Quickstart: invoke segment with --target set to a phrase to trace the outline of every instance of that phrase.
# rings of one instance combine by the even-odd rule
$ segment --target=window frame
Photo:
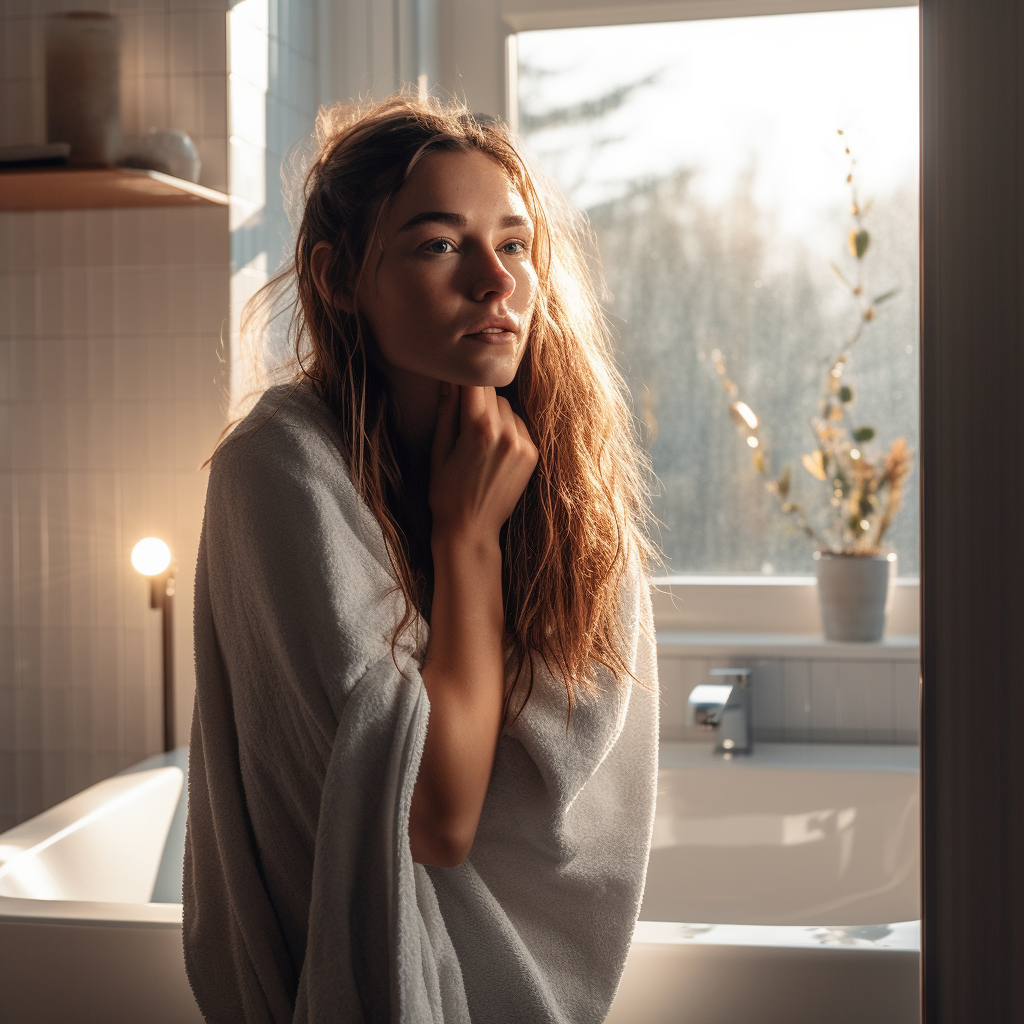
[[[775,634],[811,636],[821,634],[815,577],[811,576],[778,575],[722,575],[655,576],[652,581],[652,601],[656,630],[660,631],[756,635]],[[914,638],[915,646],[920,632],[920,580],[916,577],[901,577],[896,580],[885,634],[890,638]]]
[[[447,93],[464,97],[473,109],[507,118],[514,128],[517,124],[515,77],[515,35],[522,31],[678,21],[914,6],[904,0],[671,0],[631,3],[620,0],[514,0],[440,0],[437,55],[438,83]]]

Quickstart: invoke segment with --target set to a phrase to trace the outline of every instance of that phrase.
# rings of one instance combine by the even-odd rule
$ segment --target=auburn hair
[[[505,720],[515,720],[533,692],[535,653],[566,686],[569,714],[577,700],[596,694],[594,666],[603,663],[621,683],[630,672],[622,645],[623,583],[630,559],[633,571],[645,572],[653,550],[647,535],[649,461],[637,442],[622,378],[615,368],[611,335],[599,303],[585,251],[590,245],[589,228],[528,165],[508,128],[498,119],[472,114],[464,105],[401,94],[379,101],[322,108],[317,119],[311,154],[299,169],[298,227],[293,260],[252,297],[242,313],[242,336],[263,349],[267,325],[287,304],[291,358],[283,370],[295,385],[308,380],[335,417],[353,485],[379,523],[405,608],[392,637],[392,648],[421,615],[429,621],[432,573],[429,544],[416,537],[405,513],[394,403],[368,323],[358,308],[360,284],[381,251],[379,232],[392,200],[417,162],[437,151],[478,151],[496,160],[521,196],[535,225],[533,260],[540,283],[524,356],[512,384],[500,390],[524,421],[539,452],[537,467],[502,532],[506,675]],[[329,259],[313,274],[313,251],[321,241],[330,245]],[[330,295],[345,295],[345,303],[331,302]]]

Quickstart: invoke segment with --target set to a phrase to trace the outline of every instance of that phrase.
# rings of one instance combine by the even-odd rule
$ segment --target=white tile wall
[[[175,644],[179,735],[188,727],[192,696],[191,587],[205,492],[205,475],[199,469],[222,427],[226,377],[220,338],[228,312],[230,244],[226,209],[162,209],[0,214],[0,831],[161,747],[159,615],[149,609],[148,584],[131,569],[128,558],[133,542],[150,533],[166,537],[176,554],[178,577]],[[221,190],[227,187],[226,5],[223,0],[85,0],[81,3],[11,0],[0,6],[0,144],[44,139],[42,17],[47,11],[80,8],[117,10],[123,26],[122,104],[126,133],[171,126],[190,131],[203,157],[202,183]]]
[[[132,542],[144,533],[161,533],[173,542],[179,565],[176,647],[180,724],[187,722],[191,699],[190,587],[206,483],[195,467],[209,451],[221,424],[225,367],[217,350],[228,311],[229,273],[236,272],[232,295],[244,296],[289,253],[291,235],[280,194],[280,163],[312,127],[320,80],[316,0],[0,0],[0,144],[44,140],[43,17],[52,11],[80,8],[117,11],[123,30],[122,111],[126,135],[161,126],[183,128],[194,138],[203,162],[201,184],[233,194],[231,212],[152,211],[0,215],[0,830],[156,749],[159,739],[157,620],[147,607],[146,585],[126,564]],[[351,97],[382,81],[394,86],[396,46],[391,4],[376,1],[338,6],[348,59],[331,75]],[[788,731],[789,675],[782,683],[781,716]]]
[[[669,740],[708,738],[687,722],[687,698],[693,686],[706,681],[712,667],[743,666],[751,668],[754,737],[763,741],[872,743],[914,743],[918,742],[919,668],[917,661],[883,660],[837,660],[813,658],[724,656],[715,658],[658,653],[661,694],[661,736]]]
[[[115,769],[153,752],[160,745],[158,619],[148,606],[148,586],[127,563],[133,541],[152,533],[168,539],[179,564],[176,649],[180,723],[187,723],[191,691],[190,582],[201,521],[205,476],[197,468],[211,449],[222,424],[220,334],[228,296],[227,219],[223,210],[161,210],[19,214],[0,217],[0,256],[16,288],[32,295],[35,315],[1,328],[0,349],[7,384],[1,401],[4,445],[0,455],[0,554],[4,583],[0,617],[0,692],[14,713],[0,730],[0,752],[14,757],[13,773],[0,772],[0,827],[28,816]],[[65,262],[50,270],[45,263],[48,240],[72,218],[91,235],[93,221],[111,220],[113,240],[109,265]],[[165,263],[142,239],[175,238],[168,254],[185,262]],[[13,242],[22,238],[32,228],[34,260],[28,262]],[[113,313],[106,320],[88,315],[96,302],[110,304]],[[102,284],[95,290],[81,284],[91,276]],[[195,250],[206,251],[208,262],[198,263]]]

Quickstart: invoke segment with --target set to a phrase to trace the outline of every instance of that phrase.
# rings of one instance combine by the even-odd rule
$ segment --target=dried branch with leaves
[[[880,554],[887,533],[902,505],[902,493],[913,467],[913,456],[904,438],[898,438],[882,454],[872,455],[871,445],[877,433],[873,426],[857,425],[852,417],[855,400],[854,388],[844,381],[852,351],[878,315],[878,308],[899,293],[895,288],[870,297],[864,281],[863,260],[872,240],[864,221],[872,203],[860,204],[855,179],[856,162],[845,145],[850,164],[846,180],[851,190],[851,226],[847,239],[848,250],[855,261],[856,273],[853,282],[833,263],[831,269],[850,298],[857,317],[840,353],[828,359],[818,413],[810,422],[816,447],[799,460],[806,472],[829,490],[824,527],[816,527],[803,504],[792,499],[792,465],[784,465],[776,477],[762,437],[760,421],[750,406],[739,398],[739,388],[728,376],[721,350],[711,352],[712,364],[730,400],[730,413],[753,452],[753,465],[783,514],[822,551],[865,556]]]

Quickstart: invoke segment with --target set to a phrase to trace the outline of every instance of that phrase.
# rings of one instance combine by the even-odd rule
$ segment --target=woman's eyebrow
[[[507,215],[500,221],[500,227],[504,228],[511,227],[523,227],[532,228],[532,221],[527,217],[520,215]]]
[[[460,214],[447,212],[433,211],[426,211],[416,215],[402,226],[398,231],[405,231],[427,222],[435,222],[448,224],[454,227],[465,227],[467,222],[465,217]]]
[[[406,231],[425,223],[441,223],[460,228],[465,228],[467,224],[466,218],[461,214],[439,211],[425,211],[414,216],[399,229],[399,231]],[[498,226],[502,228],[515,227],[533,227],[530,219],[521,215],[511,214],[502,218]]]

